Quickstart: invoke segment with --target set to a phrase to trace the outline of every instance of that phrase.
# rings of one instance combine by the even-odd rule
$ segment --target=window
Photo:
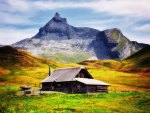
[[[61,86],[61,84],[57,84],[57,86]]]

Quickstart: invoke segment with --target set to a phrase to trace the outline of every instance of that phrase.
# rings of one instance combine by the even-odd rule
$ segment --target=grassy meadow
[[[48,66],[46,65],[36,67],[27,67],[1,68],[1,74],[0,79],[1,77],[0,88],[0,113],[57,113],[71,113],[75,112],[80,113],[149,113],[150,109],[150,99],[149,86],[150,80],[148,76],[141,75],[138,73],[130,73],[113,70],[107,67],[100,68],[87,66],[88,70],[93,76],[96,79],[101,80],[110,84],[109,93],[105,93],[83,94],[64,94],[62,93],[46,94],[39,96],[27,96],[15,95],[20,89],[18,88],[22,85],[31,85],[33,89],[38,88],[40,81],[46,77],[48,73]],[[58,67],[78,66],[78,64],[60,64],[55,63],[55,66],[51,66],[51,71]]]
[[[87,65],[88,70],[95,79],[101,80],[105,82],[110,84],[109,90],[114,91],[150,91],[150,88],[149,84],[150,82],[150,78],[148,74],[132,73],[123,72],[114,70],[111,69],[106,67],[104,68],[91,68],[88,66]],[[33,67],[26,67],[2,68],[2,67],[0,68],[1,72],[0,77],[0,85],[11,84],[9,85],[14,85],[14,84],[18,86],[23,85],[30,85],[33,87],[39,87],[39,85],[40,81],[44,79],[48,74],[48,65],[41,65],[43,66]],[[75,66],[80,66],[77,64],[55,64],[55,66],[52,65],[51,67],[51,71],[52,71],[57,68]]]
[[[130,62],[131,59],[122,61],[112,60],[106,60],[86,61],[78,63],[79,64],[73,63],[62,63],[54,61],[37,58],[24,51],[19,51],[13,50],[14,52],[10,54],[10,50],[8,53],[0,55],[0,59],[3,63],[0,63],[0,113],[71,113],[75,112],[80,113],[149,113],[150,109],[150,85],[149,87],[150,81],[150,67],[139,68],[135,68],[135,62]],[[94,78],[105,82],[110,84],[109,93],[104,93],[82,94],[71,94],[57,93],[45,94],[37,96],[20,95],[16,95],[20,88],[18,87],[25,85],[31,85],[33,90],[39,88],[40,81],[44,79],[48,74],[48,65],[50,65],[52,71],[57,68],[76,66],[85,66]]]
[[[81,113],[149,113],[150,109],[149,104],[150,106],[150,96],[148,92],[116,92],[104,93],[84,94],[66,94],[60,93],[46,94],[39,96],[16,96],[15,93],[18,89],[16,86],[5,86],[5,88],[0,90],[3,90],[3,93],[0,94],[0,112],[3,113],[54,113],[74,113],[72,112]]]

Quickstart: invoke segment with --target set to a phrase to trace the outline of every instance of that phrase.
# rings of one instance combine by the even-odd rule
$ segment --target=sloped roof
[[[70,68],[62,68],[54,70],[51,74],[51,75],[46,78],[42,81],[42,83],[47,82],[55,82],[53,81],[57,82],[70,81],[75,81],[73,80],[77,74],[82,70],[80,69],[86,69],[83,67],[72,67]]]
[[[75,78],[73,79],[84,84],[89,85],[110,85],[106,83],[99,80],[92,79],[86,78]]]

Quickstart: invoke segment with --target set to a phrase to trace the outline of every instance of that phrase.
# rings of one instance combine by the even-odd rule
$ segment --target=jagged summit
[[[53,39],[53,40],[68,39],[70,38],[70,34],[71,35],[73,36],[71,27],[67,22],[66,18],[62,18],[59,13],[56,12],[53,18],[44,26],[39,29],[39,31],[33,38],[47,39],[49,40]]]
[[[57,11],[55,14],[55,18],[60,18],[60,15]]]
[[[62,22],[67,24],[67,22],[66,18],[62,18],[58,12],[56,12],[54,17],[52,19],[53,21],[58,22]]]
[[[35,39],[39,38],[37,39],[55,40],[63,40],[83,38],[93,38],[93,36],[95,37],[97,32],[99,31],[91,28],[85,28],[79,27],[81,28],[74,27],[70,25],[67,23],[67,19],[66,18],[62,18],[59,13],[56,12],[53,18],[44,26],[40,28],[38,33],[33,37],[31,37]]]

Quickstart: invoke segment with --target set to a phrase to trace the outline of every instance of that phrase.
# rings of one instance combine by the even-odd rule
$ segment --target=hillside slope
[[[150,46],[146,47],[134,54],[129,57],[124,61],[127,61],[133,63],[134,68],[135,67],[140,67],[138,68],[143,67],[150,67]]]
[[[75,64],[73,65],[69,64],[65,64],[55,61],[42,59],[32,55],[32,54],[28,52],[23,50],[19,50],[14,48],[10,46],[3,46],[5,47],[0,47],[0,86],[10,85],[33,85],[38,87],[41,80],[48,76],[49,71],[48,64],[50,67],[51,71],[55,69],[55,68],[66,67],[74,66]]]
[[[129,57],[123,60],[89,60],[78,63],[81,65],[83,65],[93,68],[91,67],[95,68],[93,67],[106,68],[116,69],[119,70],[126,69],[141,68],[150,68],[150,46],[146,47],[142,49],[136,53],[135,53]]]
[[[30,53],[26,51],[22,50],[19,50],[14,48],[10,46],[2,46],[4,47],[0,47],[0,66],[3,67],[7,67],[16,66],[20,67],[18,66],[25,67],[32,67],[39,66],[45,64],[56,64],[56,62],[45,60],[34,56]]]

